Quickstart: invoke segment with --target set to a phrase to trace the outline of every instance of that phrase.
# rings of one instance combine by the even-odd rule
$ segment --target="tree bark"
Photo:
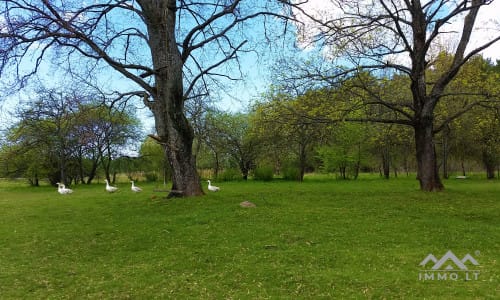
[[[215,155],[214,153],[215,160],[214,171],[214,178],[218,178],[219,176],[220,163],[219,158],[218,152],[214,151]]]
[[[442,167],[443,165],[443,178],[447,179],[449,178],[448,167],[449,143],[450,129],[448,124],[443,132],[442,141],[442,153],[443,157],[442,158],[443,162]]]
[[[390,157],[389,150],[387,145],[384,145],[382,149],[381,158],[382,156],[382,162],[383,176],[385,179],[389,179],[390,177]]]
[[[483,151],[482,156],[482,160],[484,164],[486,171],[486,175],[487,179],[493,179],[495,178],[496,160],[488,151],[484,150]]]
[[[308,144],[304,143],[299,143],[299,176],[298,180],[299,182],[303,182],[304,178],[307,161],[306,145]]]
[[[176,17],[176,0],[143,0],[139,1],[145,16],[149,37],[149,42],[154,70],[155,89],[153,95],[153,100],[149,107],[153,113],[155,120],[155,124],[159,140],[166,146],[166,156],[172,171],[172,190],[167,197],[180,196],[195,196],[204,194],[196,168],[196,162],[192,150],[194,132],[185,115],[184,108],[183,81],[183,62],[177,44],[175,35]]]
[[[89,172],[87,182],[86,180],[86,184],[91,184],[93,179],[95,178],[97,171],[98,166],[98,161],[93,160],[92,163],[92,165]],[[82,177],[82,181],[84,181],[84,177]]]
[[[414,126],[415,134],[416,153],[417,163],[417,177],[420,183],[421,190],[426,191],[441,191],[444,187],[440,179],[438,172],[437,158],[435,148],[433,128],[433,117],[422,118],[422,120]]]
[[[242,157],[239,163],[240,170],[242,174],[242,179],[246,181],[247,179],[248,181],[248,176],[250,168],[250,162],[247,161],[243,158]]]

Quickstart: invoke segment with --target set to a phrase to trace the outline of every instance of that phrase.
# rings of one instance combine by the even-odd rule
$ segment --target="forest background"
[[[195,132],[193,150],[201,176],[226,179],[271,178],[275,175],[301,181],[306,172],[335,173],[340,179],[356,178],[361,171],[377,172],[386,178],[404,173],[408,175],[416,171],[414,134],[398,124],[380,124],[368,121],[375,115],[379,118],[395,113],[378,106],[376,112],[360,99],[370,98],[365,87],[368,83],[378,95],[390,95],[396,103],[404,104],[411,94],[407,80],[397,73],[375,74],[366,72],[337,84],[319,83],[312,71],[309,77],[299,73],[306,67],[310,70],[321,70],[329,58],[324,47],[314,47],[316,41],[297,38],[297,31],[284,32],[280,39],[286,46],[273,50],[265,43],[240,53],[238,64],[227,67],[218,80],[209,81],[211,94],[202,94],[186,102],[186,114]],[[141,101],[107,92],[123,89],[124,81],[119,76],[100,73],[97,77],[84,78],[69,65],[63,65],[55,50],[53,63],[37,64],[37,80],[21,93],[6,95],[3,103],[21,103],[15,107],[15,118],[8,121],[2,141],[1,160],[4,177],[27,177],[36,186],[41,178],[48,178],[50,182],[89,183],[100,175],[114,182],[116,174],[126,172],[130,178],[169,178],[169,167],[165,160],[162,146],[146,136],[155,134],[145,114],[136,110],[145,108]],[[440,102],[435,111],[436,124],[435,136],[440,172],[445,179],[452,173],[464,176],[471,171],[484,171],[487,178],[494,178],[499,166],[499,104],[485,95],[498,95],[499,63],[492,54],[495,48],[491,47],[467,62],[445,92],[454,95],[452,101]],[[447,50],[453,47],[453,38],[441,42],[441,48],[430,54],[430,65],[426,77],[439,78],[455,57]],[[489,18],[495,2],[477,18],[479,24]],[[264,32],[256,28],[249,36],[254,38],[271,32],[268,27]],[[6,116],[13,112],[12,106],[5,104],[3,112]],[[249,104],[233,109],[238,98]],[[258,91],[251,101],[249,89]],[[300,80],[291,80],[294,74],[300,74]],[[241,84],[236,77],[250,79]],[[474,39],[481,40],[482,35],[474,35]],[[304,37],[317,36],[312,32]],[[472,48],[477,41],[471,40]]]

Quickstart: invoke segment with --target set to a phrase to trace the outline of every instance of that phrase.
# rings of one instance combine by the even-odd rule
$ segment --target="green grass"
[[[356,181],[339,181],[312,175],[302,184],[283,181],[261,182],[217,182],[222,191],[197,198],[164,200],[161,194],[153,192],[154,185],[139,184],[145,191],[139,194],[130,193],[128,184],[119,184],[120,193],[106,194],[103,185],[77,186],[73,195],[59,195],[53,187],[30,188],[18,183],[0,181],[0,299],[101,299],[105,298],[166,299],[389,299],[496,299],[500,293],[500,182],[475,179],[445,181],[446,191],[439,193],[420,192],[416,180],[407,178],[384,180],[367,176]],[[469,253],[480,263],[478,280],[419,281],[419,264],[430,252],[440,259],[450,249],[460,258]],[[256,203],[256,208],[240,208],[239,203],[246,200]]]

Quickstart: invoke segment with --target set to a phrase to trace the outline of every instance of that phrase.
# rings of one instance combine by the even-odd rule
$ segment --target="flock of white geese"
[[[69,188],[66,188],[65,184],[59,183],[58,181],[57,186],[58,184],[58,192],[63,195],[73,193],[73,190]],[[104,181],[106,182],[106,186],[105,190],[110,193],[113,193],[119,190],[117,187],[113,186],[110,185],[107,179]],[[216,186],[211,185],[211,181],[209,179],[208,182],[208,190],[214,192],[216,192],[220,190],[220,188]],[[138,192],[142,192],[142,189],[134,184],[134,181],[131,181],[131,191],[136,193]]]

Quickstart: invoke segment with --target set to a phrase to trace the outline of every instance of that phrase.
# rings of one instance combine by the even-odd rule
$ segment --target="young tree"
[[[242,26],[251,19],[266,15],[277,15],[267,7],[271,2],[258,2],[241,0],[227,1],[153,0],[119,0],[87,3],[76,1],[27,1],[3,0],[0,12],[0,71],[3,76],[12,65],[17,73],[16,80],[22,85],[29,76],[41,70],[44,61],[48,59],[52,48],[60,59],[71,66],[77,61],[84,61],[79,65],[93,70],[106,67],[135,85],[129,90],[121,91],[120,99],[136,96],[141,97],[154,116],[157,138],[167,149],[166,153],[172,172],[172,190],[181,190],[184,196],[203,195],[192,150],[194,131],[185,114],[185,102],[192,97],[197,86],[201,86],[208,93],[209,82],[213,77],[234,79],[233,75],[220,69],[232,61],[237,61],[239,52],[243,50],[247,42]],[[263,36],[269,36],[263,31]]]
[[[147,137],[143,142],[140,147],[139,153],[143,166],[143,171],[146,171],[146,179],[150,181],[156,181],[158,177],[162,177],[163,184],[165,185],[169,177],[169,172],[168,163],[164,154],[166,149],[161,145],[157,143],[153,138]]]
[[[106,178],[109,182],[115,182],[116,170],[113,170],[113,177],[111,177],[113,161],[120,156],[119,150],[120,146],[124,146],[132,140],[137,138],[137,120],[130,116],[132,115],[126,111],[119,111],[111,107],[101,106],[96,110],[101,119],[95,121],[94,125],[99,133],[101,140],[100,150],[101,164],[104,170]]]
[[[338,171],[340,178],[345,179],[352,178],[357,179],[360,171],[362,161],[365,155],[364,155],[363,151],[366,147],[368,135],[366,128],[367,124],[351,123],[344,122],[342,123],[336,124],[329,141],[328,145],[318,147],[316,150],[323,167],[326,172]]]
[[[316,91],[310,91],[303,95],[296,97],[291,97],[280,92],[269,95],[269,101],[256,105],[253,119],[254,127],[254,135],[270,148],[264,152],[268,158],[268,152],[279,153],[280,159],[284,157],[292,155],[294,160],[294,167],[298,169],[298,173],[297,180],[302,181],[304,177],[308,162],[315,146],[325,140],[325,136],[329,134],[328,125],[317,121],[320,119],[328,120],[332,112],[332,108],[327,108],[323,106],[324,100],[328,95],[327,91],[320,90]]]
[[[376,78],[397,74],[408,78],[411,97],[403,102],[393,100],[393,94],[382,94],[368,81],[360,80],[357,88],[365,90],[367,96],[364,100],[366,105],[379,106],[391,109],[396,117],[388,119],[374,116],[369,120],[379,122],[404,124],[413,127],[415,141],[418,177],[421,189],[427,191],[438,191],[444,189],[438,173],[438,165],[435,147],[434,134],[444,127],[435,128],[435,109],[438,104],[451,96],[453,92],[445,93],[446,88],[453,80],[467,61],[500,40],[498,27],[489,32],[490,36],[478,44],[472,44],[471,40],[477,34],[476,21],[481,10],[488,10],[493,1],[476,0],[452,1],[435,0],[425,1],[380,0],[376,1],[332,1],[329,7],[323,0],[319,9],[313,9],[320,1],[287,1],[298,21],[299,33],[299,42],[304,46],[318,45],[323,47],[323,55],[327,60],[344,66],[336,68],[307,68],[302,77],[336,82],[347,77],[356,77],[363,79],[360,73],[369,72]],[[443,41],[456,42],[449,51],[454,59],[450,62],[435,80],[429,80],[427,73],[433,66],[433,54],[443,45]],[[446,120],[447,123],[478,103],[474,102],[466,106]],[[458,36],[454,35],[455,29],[448,27],[450,23],[461,24]],[[476,93],[485,100],[491,96],[488,92]]]
[[[44,165],[44,171],[42,174],[49,178],[50,183],[55,185],[56,182],[62,182],[67,185],[71,183],[71,179],[68,166],[77,143],[75,135],[71,134],[74,124],[74,120],[73,116],[80,100],[77,96],[69,94],[64,94],[58,91],[42,88],[37,89],[37,98],[30,101],[21,107],[18,107],[17,117],[20,121],[12,127],[10,131],[10,142],[21,147],[17,150],[28,160],[27,165]],[[26,155],[34,151],[38,155]]]
[[[489,104],[483,101],[482,93],[498,94],[497,89],[499,76],[493,71],[493,67],[489,61],[478,55],[473,57],[466,63],[462,67],[460,71],[452,82],[447,86],[444,92],[447,98],[446,101],[441,101],[436,105],[435,112],[435,122],[437,147],[441,156],[441,167],[444,178],[448,178],[449,159],[454,157],[459,159],[462,170],[462,175],[465,175],[465,164],[476,156],[476,154],[482,152],[475,149],[476,144],[473,143],[474,137],[473,129],[476,123],[474,119],[478,111],[484,111],[475,107],[471,107],[477,104],[482,105],[493,105],[493,100]],[[443,70],[453,61],[453,56],[441,51],[433,62],[433,68],[427,72],[429,81],[437,80],[442,74]],[[460,118],[454,118],[459,114],[464,113]],[[471,108],[468,112],[464,108]]]
[[[39,180],[57,172],[57,166],[53,166],[58,163],[49,162],[45,159],[48,155],[49,149],[45,144],[39,143],[32,139],[31,133],[29,129],[18,126],[13,126],[6,135],[6,140],[0,149],[0,176],[10,178],[18,178],[22,177],[27,179],[32,186],[39,186]],[[22,140],[18,140],[20,135],[23,135]]]
[[[137,131],[138,121],[131,112],[119,111],[115,108],[109,107],[100,102],[96,101],[96,95],[79,94],[78,91],[59,91],[51,89],[39,88],[36,92],[36,97],[18,109],[17,117],[19,121],[12,126],[8,133],[8,144],[11,149],[9,153],[18,156],[16,160],[17,169],[25,169],[24,175],[29,178],[48,178],[51,183],[62,182],[67,185],[76,181],[91,183],[96,173],[97,167],[108,160],[107,153],[118,153],[119,149],[136,137],[133,133]]]
[[[495,178],[495,173],[496,169],[500,164],[500,106],[495,107],[481,108],[473,118],[474,122],[474,126],[472,128],[475,148],[478,150],[476,154],[477,158],[484,166],[487,179],[491,179]]]
[[[206,142],[213,151],[217,157],[220,153],[226,153],[235,161],[239,168],[243,179],[247,181],[249,173],[255,162],[257,151],[255,140],[250,136],[250,124],[248,114],[239,113],[229,114],[231,113],[213,112],[207,116],[207,131]],[[216,163],[219,159],[216,157]]]

